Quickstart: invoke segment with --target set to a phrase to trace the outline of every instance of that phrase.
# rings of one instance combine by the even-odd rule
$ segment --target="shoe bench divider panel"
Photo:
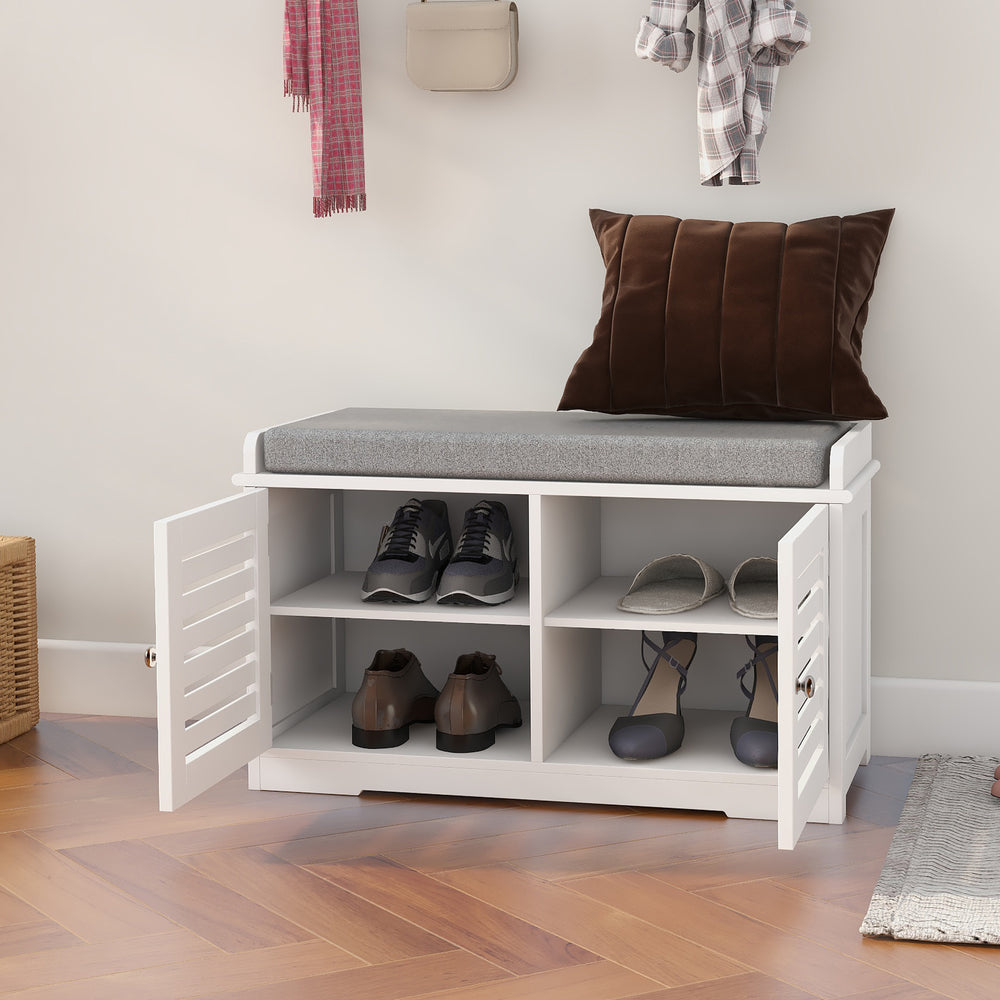
[[[813,488],[464,480],[284,474],[263,471],[262,431],[247,437],[244,471],[233,479],[246,492],[155,524],[161,808],[173,810],[248,761],[253,788],[347,794],[376,790],[720,810],[731,816],[777,819],[779,848],[793,848],[805,821],[843,822],[847,788],[869,753],[869,665],[870,481],[879,467],[871,458],[871,426],[859,423],[832,446],[829,481]],[[728,723],[746,707],[684,706],[687,735],[680,751],[659,761],[621,762],[607,747],[607,731],[634,694],[621,694],[623,683],[638,689],[638,636],[642,629],[698,632],[708,646],[753,632],[779,636],[779,768],[750,769],[732,757]],[[514,601],[495,607],[365,604],[359,597],[360,574],[388,511],[410,496],[445,496],[454,524],[466,506],[488,496],[503,499],[512,510],[523,577]],[[472,755],[437,752],[433,726],[413,726],[408,743],[388,750],[362,750],[351,745],[349,703],[376,646],[412,647],[427,668],[479,647],[495,653],[526,713],[522,729],[499,731],[495,746]],[[628,570],[669,551],[701,551],[718,533],[730,547],[717,565],[724,575],[748,552],[733,542],[734,532],[769,507],[764,534],[778,522],[779,619],[766,623],[732,613],[724,596],[682,615],[650,616],[618,612],[614,604],[632,580],[615,561],[618,544],[649,524],[662,524],[663,541],[632,540],[647,555]],[[709,511],[703,540],[671,537],[672,511],[680,523],[692,507]],[[730,692],[746,650],[741,647],[723,680]],[[629,638],[628,666],[617,670],[617,648]],[[441,687],[450,665],[429,676]],[[811,677],[812,697],[799,689]]]

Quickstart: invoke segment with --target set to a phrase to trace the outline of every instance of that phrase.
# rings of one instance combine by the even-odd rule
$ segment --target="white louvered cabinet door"
[[[779,604],[778,724],[779,730],[778,848],[793,849],[829,778],[829,607],[828,584],[829,544],[829,507],[817,504],[778,542]]]
[[[156,652],[160,801],[160,810],[175,810],[263,752],[271,743],[270,649],[267,534],[267,490],[252,490],[154,523],[154,565],[156,600]]]

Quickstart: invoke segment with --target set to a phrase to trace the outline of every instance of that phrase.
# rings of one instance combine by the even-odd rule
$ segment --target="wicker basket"
[[[0,536],[0,743],[4,743],[30,730],[39,720],[37,612],[35,564],[35,544],[33,538]]]

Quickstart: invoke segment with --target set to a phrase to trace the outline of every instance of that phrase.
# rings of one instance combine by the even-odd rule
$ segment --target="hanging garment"
[[[779,66],[787,64],[795,53],[810,42],[811,32],[807,18],[795,9],[794,0],[652,0],[650,15],[642,19],[635,47],[638,56],[662,63],[677,72],[685,70],[693,55],[694,33],[687,28],[687,17],[697,7],[701,7],[701,22],[698,40],[698,102],[699,168],[702,185],[759,184],[758,155],[767,128]]]
[[[364,211],[366,206],[361,86],[357,0],[286,0],[284,30],[285,96],[293,96],[293,109],[310,111],[313,164],[313,214],[318,218],[345,211]]]

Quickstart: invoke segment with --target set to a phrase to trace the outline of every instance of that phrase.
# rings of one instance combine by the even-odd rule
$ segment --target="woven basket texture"
[[[4,743],[30,730],[39,720],[37,613],[35,558],[35,544],[32,538],[0,535],[0,743]]]

